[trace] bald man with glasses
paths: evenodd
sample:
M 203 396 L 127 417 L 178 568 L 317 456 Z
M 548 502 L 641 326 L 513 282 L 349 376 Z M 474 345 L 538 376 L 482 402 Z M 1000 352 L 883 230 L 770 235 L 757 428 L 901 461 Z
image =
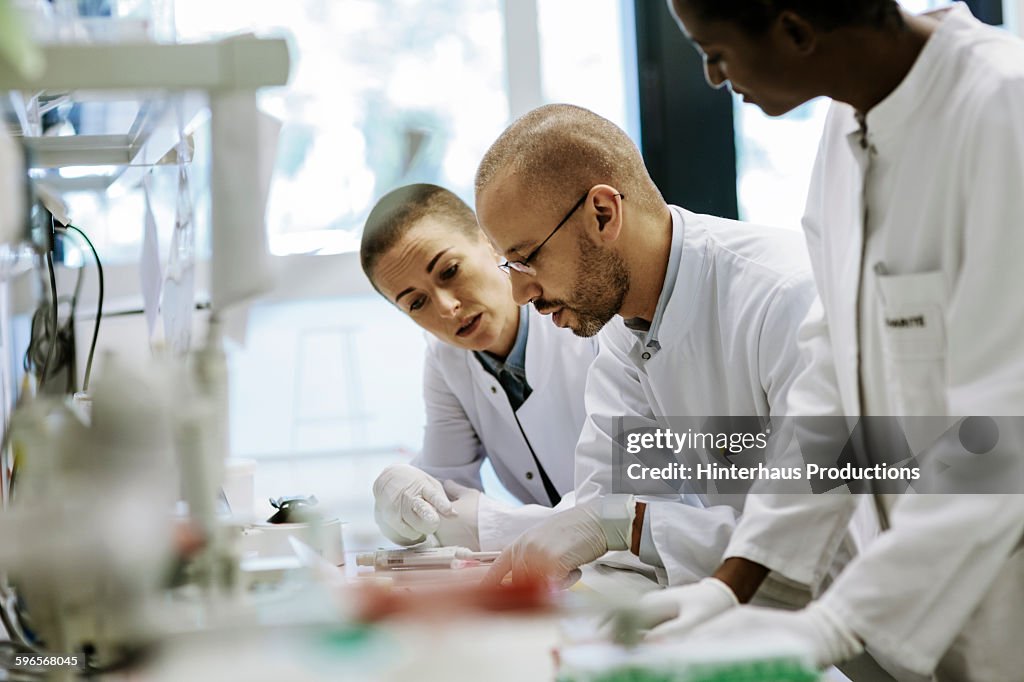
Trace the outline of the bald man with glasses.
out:
M 476 178 L 477 219 L 511 272 L 513 296 L 581 336 L 598 335 L 600 350 L 587 378 L 586 421 L 577 449 L 576 506 L 529 530 L 502 554 L 487 579 L 496 583 L 508 575 L 562 581 L 609 550 L 628 549 L 655 568 L 667 584 L 693 584 L 692 607 L 697 620 L 751 599 L 760 586 L 766 600 L 795 605 L 813 593 L 849 548 L 844 524 L 821 523 L 833 510 L 809 500 L 774 508 L 768 496 L 750 496 L 744 514 L 754 506 L 759 520 L 742 533 L 733 532 L 744 506 L 741 497 L 679 487 L 678 495 L 641 501 L 613 486 L 613 451 L 622 444 L 615 423 L 623 417 L 651 429 L 671 426 L 671 418 L 744 417 L 766 429 L 771 418 L 787 415 L 787 390 L 802 369 L 796 329 L 817 300 L 802 236 L 798 231 L 764 227 L 693 213 L 666 203 L 647 172 L 640 153 L 623 131 L 591 111 L 568 105 L 546 105 L 513 122 L 485 155 Z

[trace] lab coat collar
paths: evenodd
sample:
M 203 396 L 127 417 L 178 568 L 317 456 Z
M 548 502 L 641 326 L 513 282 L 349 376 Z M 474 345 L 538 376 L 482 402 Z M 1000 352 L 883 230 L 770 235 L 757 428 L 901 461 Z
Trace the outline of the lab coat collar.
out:
M 680 251 L 683 235 L 682 219 L 673 212 L 670 206 L 671 224 L 671 241 L 669 259 L 663 284 L 651 323 L 646 329 L 631 320 L 624 320 L 624 324 L 641 340 L 641 344 L 653 353 L 661 348 L 658 336 L 669 301 L 673 293 L 680 266 Z
M 965 3 L 959 2 L 948 8 L 944 8 L 935 14 L 942 22 L 927 41 L 907 75 L 891 93 L 866 114 L 867 132 L 872 139 L 889 138 L 900 135 L 915 112 L 933 97 L 945 97 L 944 89 L 937 83 L 939 79 L 953 75 L 944 63 L 965 28 L 970 29 L 976 22 Z
M 654 357 L 664 347 L 673 345 L 688 329 L 693 317 L 699 292 L 704 275 L 706 254 L 705 243 L 698 232 L 691 234 L 686 229 L 688 223 L 696 223 L 701 219 L 698 215 L 676 206 L 669 206 L 672 219 L 672 238 L 668 266 L 658 304 L 649 330 L 641 338 L 631 352 L 632 359 L 640 366 Z

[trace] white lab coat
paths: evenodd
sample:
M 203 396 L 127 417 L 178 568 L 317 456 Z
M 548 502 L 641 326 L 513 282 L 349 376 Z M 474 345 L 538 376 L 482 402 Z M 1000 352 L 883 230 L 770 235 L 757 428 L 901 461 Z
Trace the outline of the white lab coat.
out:
M 422 451 L 412 463 L 440 480 L 449 479 L 481 490 L 480 465 L 488 457 L 501 483 L 526 506 L 513 507 L 482 497 L 478 517 L 478 529 L 482 551 L 500 550 L 526 529 L 554 513 L 531 453 L 531 447 L 563 499 L 558 510 L 573 504 L 573 454 L 585 416 L 583 397 L 587 371 L 596 354 L 596 339 L 580 339 L 567 330 L 557 328 L 531 308 L 525 362 L 526 378 L 533 392 L 514 414 L 503 388 L 472 353 L 429 338 L 425 362 L 424 387 L 427 421 Z
M 1020 261 L 1024 237 L 1024 42 L 975 21 L 961 4 L 947 13 L 903 83 L 867 116 L 866 150 L 852 108 L 834 103 L 827 120 L 809 196 L 804 229 L 824 310 L 809 318 L 800 333 L 807 349 L 819 362 L 795 383 L 790 395 L 791 410 L 819 403 L 836 380 L 846 414 L 939 415 L 1024 415 L 1024 273 Z M 1011 680 L 1024 676 L 1024 547 L 1024 495 L 910 495 L 888 500 L 892 526 L 849 566 L 822 598 L 866 643 L 879 660 L 889 660 L 916 674 L 935 674 L 942 680 Z M 903 317 L 924 320 L 911 326 L 885 323 Z M 861 197 L 868 197 L 867 222 Z
M 666 429 L 665 416 L 769 416 L 787 414 L 786 395 L 801 366 L 795 334 L 816 297 L 803 238 L 798 231 L 761 227 L 694 213 L 672 206 L 674 248 L 682 248 L 678 275 L 657 336 L 662 348 L 645 362 L 639 340 L 618 317 L 599 334 L 601 348 L 588 377 L 586 401 L 588 416 L 577 450 L 577 500 L 584 501 L 612 491 L 612 418 L 619 416 L 636 417 Z M 713 573 L 730 545 L 728 556 L 742 556 L 766 565 L 800 585 L 811 587 L 826 573 L 816 565 L 828 562 L 842 538 L 845 524 L 821 524 L 820 500 L 809 495 L 779 504 L 768 496 L 760 496 L 758 535 L 750 532 L 729 545 L 738 514 L 736 499 L 703 499 L 704 506 L 657 500 L 647 506 L 651 535 L 670 584 L 690 583 Z M 806 519 L 813 525 L 823 525 L 827 537 L 808 559 L 792 556 L 802 537 L 815 532 Z

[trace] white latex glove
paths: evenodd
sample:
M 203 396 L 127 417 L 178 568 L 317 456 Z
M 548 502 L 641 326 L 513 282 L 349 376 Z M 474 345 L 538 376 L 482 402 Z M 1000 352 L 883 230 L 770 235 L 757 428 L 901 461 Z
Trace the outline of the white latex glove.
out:
M 467 487 L 450 480 L 445 480 L 442 486 L 451 503 L 456 515 L 441 518 L 439 527 L 435 532 L 436 537 L 442 546 L 456 546 L 465 547 L 475 551 L 480 551 L 480 546 L 478 528 L 478 512 L 479 502 L 482 495 L 479 490 Z
M 404 464 L 388 466 L 377 478 L 373 485 L 375 501 L 375 520 L 386 537 L 401 546 L 416 544 L 424 540 L 426 536 L 437 531 L 442 517 L 456 514 L 440 482 L 416 467 Z
M 636 623 L 639 630 L 648 630 L 647 639 L 681 636 L 730 609 L 739 606 L 739 601 L 730 587 L 717 578 L 709 577 L 696 583 L 649 592 L 640 599 L 636 607 Z
M 753 638 L 763 637 L 765 633 L 781 633 L 804 643 L 811 654 L 815 665 L 822 668 L 851 659 L 864 650 L 863 642 L 832 611 L 816 601 L 801 611 L 789 611 L 744 605 L 730 610 L 700 627 L 695 628 L 690 635 L 690 641 L 701 639 L 714 639 L 718 641 L 733 641 L 743 638 Z
M 504 549 L 484 579 L 484 585 L 498 585 L 510 573 L 514 582 L 542 579 L 564 586 L 567 580 L 580 574 L 575 569 L 600 557 L 610 550 L 629 549 L 636 503 L 632 495 L 610 495 L 595 499 L 558 513 L 536 526 L 525 531 L 508 547 Z

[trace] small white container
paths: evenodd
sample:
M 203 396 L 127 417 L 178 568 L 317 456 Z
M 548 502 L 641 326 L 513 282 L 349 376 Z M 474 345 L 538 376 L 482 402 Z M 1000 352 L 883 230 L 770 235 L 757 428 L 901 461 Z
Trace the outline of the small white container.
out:
M 338 519 L 330 519 L 317 523 L 294 523 L 276 524 L 262 523 L 244 528 L 241 546 L 242 556 L 254 554 L 259 557 L 290 556 L 295 554 L 288 538 L 294 537 L 315 550 L 327 561 L 336 566 L 344 565 L 343 523 Z
M 228 458 L 225 463 L 225 472 L 223 489 L 234 518 L 247 522 L 255 519 L 254 484 L 257 462 L 253 459 L 240 459 Z

